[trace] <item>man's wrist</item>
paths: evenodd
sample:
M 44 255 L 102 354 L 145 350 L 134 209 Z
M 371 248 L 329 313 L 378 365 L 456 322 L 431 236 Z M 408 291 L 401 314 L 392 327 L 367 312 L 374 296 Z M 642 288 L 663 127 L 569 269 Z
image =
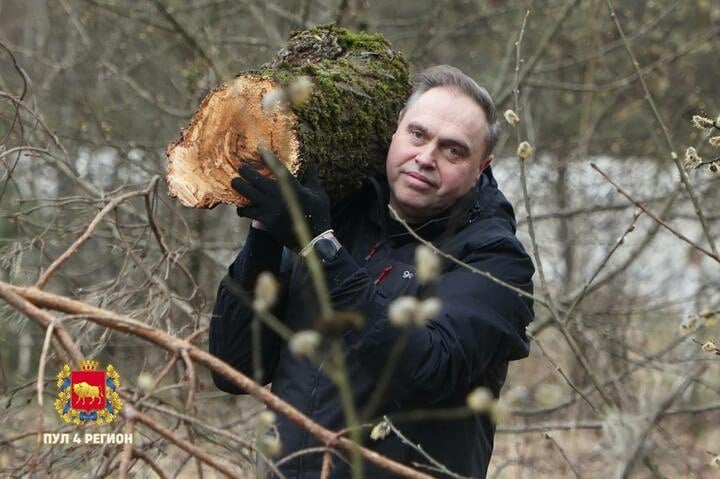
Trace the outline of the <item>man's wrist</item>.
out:
M 251 227 L 255 229 L 260 230 L 267 231 L 267 229 L 260 221 L 253 219 L 251 222 Z
M 317 254 L 320 256 L 323 261 L 329 261 L 336 257 L 339 250 L 342 246 L 335 237 L 331 228 L 314 237 L 300 252 L 300 256 L 307 257 L 311 250 L 315 249 Z

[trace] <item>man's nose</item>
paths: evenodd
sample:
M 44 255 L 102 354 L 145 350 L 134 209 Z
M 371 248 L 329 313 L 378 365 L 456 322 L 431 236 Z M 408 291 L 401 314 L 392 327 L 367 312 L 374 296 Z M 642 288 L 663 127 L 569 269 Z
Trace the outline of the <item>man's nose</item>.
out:
M 435 147 L 432 145 L 427 145 L 419 151 L 415 157 L 415 161 L 420 167 L 427 168 L 433 168 L 435 163 Z

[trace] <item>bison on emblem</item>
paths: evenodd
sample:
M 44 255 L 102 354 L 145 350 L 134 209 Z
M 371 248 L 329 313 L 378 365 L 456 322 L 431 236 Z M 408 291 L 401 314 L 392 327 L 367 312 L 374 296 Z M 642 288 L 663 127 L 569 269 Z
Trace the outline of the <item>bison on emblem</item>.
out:
M 100 404 L 102 402 L 102 393 L 101 389 L 97 386 L 93 386 L 84 381 L 79 383 L 73 384 L 73 391 L 78 398 L 78 399 L 84 406 L 86 401 L 89 397 L 91 406 L 96 398 Z

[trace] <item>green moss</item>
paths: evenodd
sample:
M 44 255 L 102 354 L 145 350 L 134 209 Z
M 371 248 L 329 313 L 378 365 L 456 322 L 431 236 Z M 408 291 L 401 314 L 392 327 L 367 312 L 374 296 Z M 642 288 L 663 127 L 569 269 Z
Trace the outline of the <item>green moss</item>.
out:
M 300 140 L 300 154 L 306 167 L 313 163 L 318 165 L 321 177 L 330 196 L 336 201 L 358 187 L 365 176 L 384 171 L 386 154 L 398 114 L 410 91 L 407 63 L 398 52 L 392 50 L 386 39 L 380 34 L 355 33 L 332 25 L 325 25 L 292 34 L 287 46 L 257 73 L 272 76 L 281 86 L 289 85 L 296 77 L 304 75 L 312 78 L 314 87 L 311 97 L 304 105 L 292 108 L 298 117 L 297 133 Z
M 367 34 L 364 32 L 358 33 L 354 33 L 346 29 L 338 29 L 338 41 L 343 48 L 349 50 L 358 49 L 374 51 L 379 51 L 382 49 L 390 48 L 390 45 L 382 34 Z

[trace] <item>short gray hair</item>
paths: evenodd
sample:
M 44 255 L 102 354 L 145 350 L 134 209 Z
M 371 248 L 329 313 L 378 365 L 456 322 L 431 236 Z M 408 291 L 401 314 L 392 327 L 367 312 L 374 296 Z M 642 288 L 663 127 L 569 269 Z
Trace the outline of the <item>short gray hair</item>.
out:
M 487 124 L 484 141 L 485 147 L 483 154 L 483 159 L 487 158 L 492 152 L 498 140 L 500 133 L 500 125 L 494 103 L 490 95 L 487 91 L 459 69 L 448 65 L 435 65 L 415 74 L 412 78 L 413 89 L 400 114 L 401 119 L 410 105 L 431 88 L 446 87 L 466 95 L 475 101 L 485 113 Z

